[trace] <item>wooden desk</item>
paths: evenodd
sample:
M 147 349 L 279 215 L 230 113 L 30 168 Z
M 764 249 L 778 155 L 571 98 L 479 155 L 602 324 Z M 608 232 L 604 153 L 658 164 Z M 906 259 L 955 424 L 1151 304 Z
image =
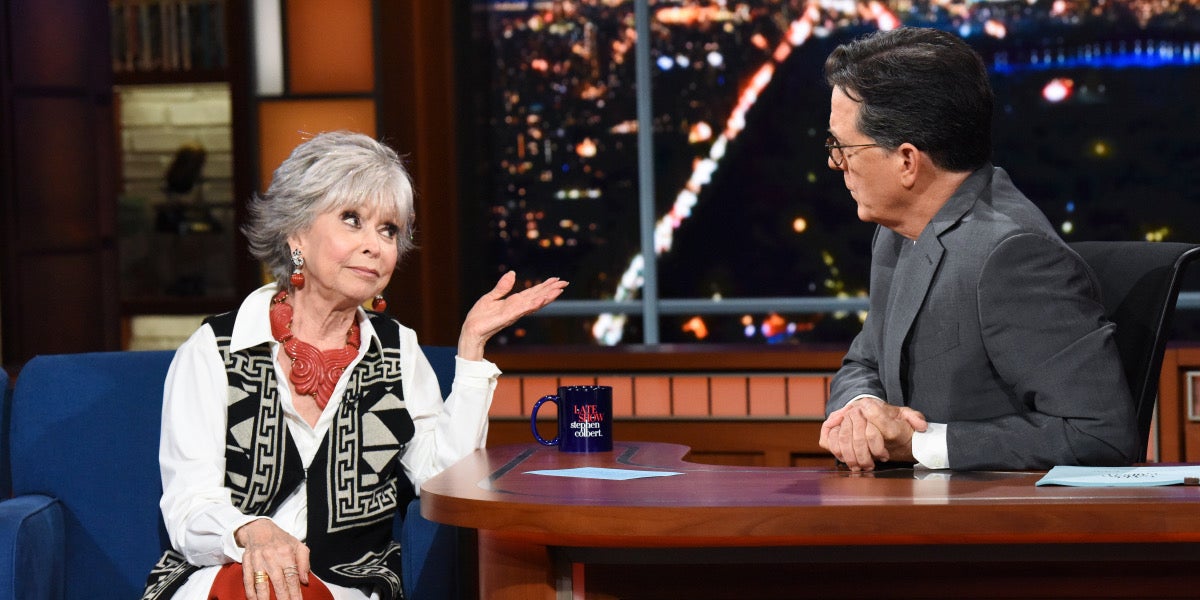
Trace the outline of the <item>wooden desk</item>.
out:
M 681 462 L 686 446 L 650 443 L 617 443 L 613 452 L 576 456 L 534 444 L 497 447 L 477 452 L 423 485 L 422 513 L 432 520 L 477 530 L 480 598 L 686 598 L 915 597 L 1197 597 L 1200 593 L 1200 487 L 1112 488 L 1034 487 L 1042 473 L 938 473 L 897 469 L 862 475 L 829 469 L 727 467 Z M 527 471 L 581 466 L 678 471 L 684 475 L 617 481 L 527 475 Z

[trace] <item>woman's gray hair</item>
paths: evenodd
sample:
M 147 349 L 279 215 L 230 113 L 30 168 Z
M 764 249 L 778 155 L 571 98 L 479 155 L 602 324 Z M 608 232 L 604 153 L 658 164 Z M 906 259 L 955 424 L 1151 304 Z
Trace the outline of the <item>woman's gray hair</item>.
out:
M 293 269 L 288 238 L 309 228 L 318 215 L 345 208 L 366 207 L 381 215 L 393 217 L 401 228 L 396 237 L 399 260 L 413 247 L 413 188 L 409 175 L 395 151 L 366 135 L 345 131 L 321 133 L 296 147 L 275 171 L 269 188 L 265 194 L 255 194 L 249 205 L 249 220 L 241 229 L 248 239 L 251 254 L 262 262 L 280 284 L 290 290 L 289 275 Z

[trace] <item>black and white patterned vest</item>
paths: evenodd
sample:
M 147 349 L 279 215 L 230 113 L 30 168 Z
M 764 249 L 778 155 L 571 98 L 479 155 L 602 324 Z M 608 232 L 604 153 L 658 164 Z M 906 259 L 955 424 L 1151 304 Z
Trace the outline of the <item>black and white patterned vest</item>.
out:
M 404 401 L 401 377 L 398 323 L 380 314 L 368 313 L 381 342 L 379 347 L 366 340 L 368 351 L 352 372 L 340 406 L 307 472 L 286 426 L 278 398 L 275 372 L 268 343 L 230 353 L 230 342 L 236 311 L 208 318 L 205 322 L 212 327 L 228 374 L 228 420 L 225 486 L 230 490 L 233 502 L 244 514 L 269 515 L 297 488 L 304 485 L 308 498 L 308 545 L 312 570 L 322 581 L 349 587 L 378 589 L 382 598 L 402 599 L 400 548 L 391 535 L 395 515 L 413 496 L 413 488 L 400 467 L 398 456 L 415 431 Z M 169 549 L 152 570 L 142 599 L 168 599 L 197 567 L 188 564 L 180 554 Z

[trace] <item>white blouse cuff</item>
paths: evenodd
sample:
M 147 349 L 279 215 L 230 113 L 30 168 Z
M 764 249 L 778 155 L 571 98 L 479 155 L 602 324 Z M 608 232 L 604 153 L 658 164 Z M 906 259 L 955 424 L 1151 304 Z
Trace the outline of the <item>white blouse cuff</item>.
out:
M 501 371 L 495 364 L 485 359 L 477 361 L 472 361 L 455 356 L 455 382 L 476 387 L 489 387 L 492 381 L 499 377 Z

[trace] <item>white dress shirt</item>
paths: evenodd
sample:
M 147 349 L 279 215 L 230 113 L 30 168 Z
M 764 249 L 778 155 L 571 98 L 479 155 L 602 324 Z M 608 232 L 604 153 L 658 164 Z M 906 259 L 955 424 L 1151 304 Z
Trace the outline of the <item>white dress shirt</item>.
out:
M 163 491 L 160 506 L 172 545 L 191 563 L 205 568 L 193 574 L 173 598 L 180 600 L 205 599 L 221 564 L 241 561 L 243 551 L 234 540 L 233 531 L 259 517 L 245 515 L 232 504 L 230 493 L 224 486 L 227 425 L 227 377 L 212 328 L 204 324 L 177 350 L 165 381 L 160 456 Z M 400 326 L 401 369 L 405 402 L 416 430 L 400 458 L 403 470 L 419 494 L 421 483 L 485 444 L 489 409 L 500 371 L 492 362 L 456 359 L 454 384 L 450 396 L 443 402 L 435 373 L 420 349 L 414 330 Z M 309 425 L 296 411 L 288 385 L 278 385 L 278 394 L 288 429 L 307 470 L 337 411 L 351 373 L 371 345 L 381 343 L 364 310 L 357 314 L 362 342 L 357 356 L 344 372 L 314 427 Z M 276 360 L 281 347 L 270 334 L 269 304 L 277 289 L 272 283 L 251 293 L 241 304 L 235 323 L 229 350 L 236 351 L 268 342 Z M 307 496 L 301 488 L 287 498 L 270 518 L 281 528 L 302 541 L 307 535 Z M 378 597 L 372 590 L 360 590 L 327 584 L 336 600 L 360 600 Z M 275 364 L 277 383 L 287 381 L 277 360 Z

